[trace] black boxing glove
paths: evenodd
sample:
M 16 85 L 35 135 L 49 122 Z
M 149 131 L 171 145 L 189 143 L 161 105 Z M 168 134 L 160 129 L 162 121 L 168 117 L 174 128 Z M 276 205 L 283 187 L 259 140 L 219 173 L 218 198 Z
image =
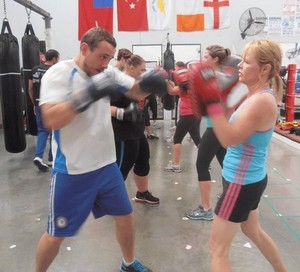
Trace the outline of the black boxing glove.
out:
M 154 93 L 160 95 L 166 94 L 168 90 L 166 78 L 167 73 L 163 73 L 166 71 L 162 69 L 158 70 L 152 70 L 142 75 L 141 79 L 137 82 L 140 88 L 143 93 L 148 94 Z
M 234 55 L 228 55 L 220 64 L 220 71 L 215 71 L 218 83 L 221 89 L 221 93 L 222 99 L 226 104 L 227 97 L 233 88 L 239 81 L 239 70 L 238 65 L 241 61 L 241 57 Z
M 100 73 L 90 78 L 89 82 L 85 88 L 71 92 L 68 96 L 68 100 L 72 105 L 74 107 L 75 111 L 82 112 L 89 108 L 90 105 L 95 102 L 104 97 L 109 95 L 114 92 L 117 92 L 119 87 L 111 77 L 108 73 Z
M 224 59 L 221 63 L 220 70 L 216 72 L 217 81 L 221 89 L 221 100 L 224 105 L 229 108 L 235 108 L 243 101 L 246 96 L 248 92 L 248 88 L 243 84 L 239 80 L 239 68 L 238 66 L 242 59 L 236 55 L 230 55 Z
M 217 77 L 218 82 L 223 92 L 225 92 L 230 91 L 230 87 L 231 88 L 238 82 L 239 78 L 239 70 L 238 65 L 241 61 L 241 57 L 233 55 L 230 55 L 224 59 L 220 64 L 220 71 L 216 71 Z
M 125 108 L 117 108 L 116 115 L 116 119 L 121 121 L 125 121 L 133 123 L 136 123 L 138 119 L 140 112 L 140 110 L 136 102 L 131 102 L 129 106 Z

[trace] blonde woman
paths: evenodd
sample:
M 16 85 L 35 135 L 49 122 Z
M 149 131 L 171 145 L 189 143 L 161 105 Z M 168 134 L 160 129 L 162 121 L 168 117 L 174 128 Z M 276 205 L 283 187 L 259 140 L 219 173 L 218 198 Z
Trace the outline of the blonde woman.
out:
M 271 40 L 252 41 L 244 50 L 239 67 L 239 81 L 245 84 L 249 90 L 246 98 L 228 120 L 219 101 L 220 89 L 212 69 L 202 63 L 195 68 L 192 74 L 192 87 L 196 86 L 197 94 L 212 122 L 214 131 L 221 145 L 228 148 L 224 159 L 222 172 L 223 180 L 223 192 L 215 209 L 215 216 L 210 237 L 211 267 L 211 272 L 230 272 L 231 268 L 229 257 L 231 244 L 239 229 L 250 238 L 268 261 L 276 272 L 286 272 L 287 270 L 277 247 L 270 237 L 261 227 L 259 221 L 259 211 L 258 206 L 262 195 L 267 185 L 267 179 L 266 162 L 268 149 L 272 136 L 277 117 L 277 103 L 282 99 L 282 82 L 280 78 L 281 52 L 279 45 Z

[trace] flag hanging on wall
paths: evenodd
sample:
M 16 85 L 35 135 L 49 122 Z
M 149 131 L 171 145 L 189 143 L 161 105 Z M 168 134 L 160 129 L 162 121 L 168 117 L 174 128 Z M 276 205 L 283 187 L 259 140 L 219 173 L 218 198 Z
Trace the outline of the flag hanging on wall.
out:
M 147 5 L 146 0 L 117 0 L 118 30 L 119 31 L 148 31 L 148 26 Z
M 177 27 L 177 31 L 181 32 L 198 31 L 203 31 L 204 29 L 204 19 L 203 6 L 203 2 L 198 0 L 177 0 L 176 3 L 176 13 Z
M 229 11 L 230 1 L 228 0 L 204 0 L 203 4 L 204 8 L 205 20 L 205 29 L 219 29 L 226 28 L 230 27 L 230 16 Z
M 150 1 L 147 1 L 148 26 L 149 30 L 160 30 L 169 29 L 171 28 L 172 20 L 174 12 L 174 0 L 154 0 Z
M 78 0 L 78 10 L 79 14 L 78 18 L 79 22 L 78 29 L 78 39 L 80 40 L 85 32 L 89 29 L 96 26 L 106 29 L 109 33 L 113 34 L 113 0 Z

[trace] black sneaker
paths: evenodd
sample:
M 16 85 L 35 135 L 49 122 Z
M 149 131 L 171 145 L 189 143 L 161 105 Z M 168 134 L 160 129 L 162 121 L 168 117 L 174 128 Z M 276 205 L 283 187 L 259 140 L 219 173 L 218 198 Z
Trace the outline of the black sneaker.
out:
M 49 169 L 48 165 L 43 162 L 41 158 L 37 157 L 36 156 L 33 161 L 36 166 L 37 166 L 39 170 L 44 172 L 48 170 Z
M 155 197 L 148 191 L 142 193 L 138 191 L 136 194 L 135 199 L 136 202 L 144 203 L 155 204 L 159 204 L 159 198 Z

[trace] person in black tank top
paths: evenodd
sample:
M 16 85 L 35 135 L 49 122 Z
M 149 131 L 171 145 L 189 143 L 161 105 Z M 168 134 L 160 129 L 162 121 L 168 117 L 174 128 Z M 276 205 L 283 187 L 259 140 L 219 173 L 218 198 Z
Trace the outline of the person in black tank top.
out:
M 134 101 L 126 97 L 122 94 L 115 94 L 111 99 L 112 122 L 114 131 L 116 148 L 117 163 L 119 166 L 124 179 L 126 179 L 131 169 L 133 169 L 135 183 L 138 190 L 135 197 L 135 201 L 137 202 L 153 204 L 159 204 L 159 198 L 155 197 L 148 189 L 150 165 L 149 163 L 150 155 L 149 145 L 146 137 L 144 133 L 145 129 L 145 119 L 142 111 L 144 107 L 145 97 L 140 97 L 140 101 Z M 143 58 L 137 55 L 133 54 L 126 60 L 125 69 L 125 73 L 137 79 L 138 79 L 145 70 L 145 62 Z

